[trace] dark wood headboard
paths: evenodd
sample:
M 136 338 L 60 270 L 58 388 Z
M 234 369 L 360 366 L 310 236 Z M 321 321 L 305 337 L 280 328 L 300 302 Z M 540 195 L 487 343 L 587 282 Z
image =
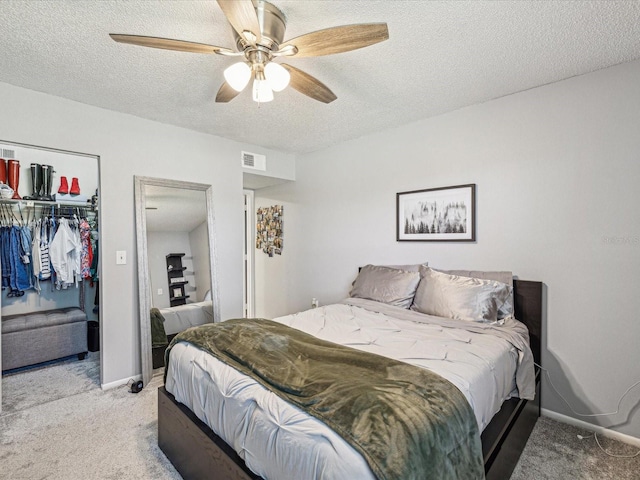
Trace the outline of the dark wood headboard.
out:
M 514 310 L 516 318 L 528 327 L 530 338 L 530 344 L 532 349 L 535 363 L 540 364 L 541 356 L 542 324 L 542 282 L 522 280 L 514 279 Z

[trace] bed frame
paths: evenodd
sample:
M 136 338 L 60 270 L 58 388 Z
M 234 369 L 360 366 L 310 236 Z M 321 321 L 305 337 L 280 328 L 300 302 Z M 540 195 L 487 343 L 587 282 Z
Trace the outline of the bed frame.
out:
M 251 480 L 260 478 L 250 471 L 237 453 L 185 406 L 179 403 L 163 386 L 158 389 L 158 445 L 185 480 L 207 479 L 214 480 Z M 486 476 L 487 480 L 497 480 L 508 479 L 515 467 L 540 413 L 540 381 L 538 368 L 536 366 L 536 398 L 532 402 L 515 398 L 506 401 L 483 432 L 481 436 Z M 535 362 L 540 364 L 542 329 L 542 282 L 514 280 L 515 317 L 527 325 Z

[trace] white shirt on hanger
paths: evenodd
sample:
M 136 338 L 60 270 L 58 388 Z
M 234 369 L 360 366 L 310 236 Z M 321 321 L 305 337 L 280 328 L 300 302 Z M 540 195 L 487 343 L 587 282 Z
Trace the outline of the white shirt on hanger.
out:
M 57 275 L 57 286 L 65 288 L 76 281 L 75 275 L 79 272 L 81 245 L 79 240 L 79 236 L 72 231 L 66 218 L 60 218 L 58 228 L 49 248 L 51 263 Z

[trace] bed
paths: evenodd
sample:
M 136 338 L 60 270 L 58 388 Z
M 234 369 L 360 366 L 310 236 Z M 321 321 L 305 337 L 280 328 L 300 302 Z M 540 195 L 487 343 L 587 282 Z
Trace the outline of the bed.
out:
M 213 311 L 212 302 L 209 298 L 200 302 L 195 302 L 177 306 L 157 309 L 152 309 L 152 332 L 155 331 L 154 328 L 158 328 L 157 334 L 159 339 L 157 343 L 152 333 L 152 365 L 153 369 L 161 368 L 165 366 L 165 360 L 164 356 L 167 342 L 172 340 L 176 334 L 191 327 L 213 322 Z M 154 327 L 154 310 L 157 315 L 159 327 Z M 210 295 L 207 291 L 206 298 Z
M 213 322 L 213 309 L 211 300 L 191 303 L 182 305 L 160 309 L 160 312 L 164 318 L 164 326 L 167 336 L 172 336 L 188 328 L 208 323 Z
M 485 331 L 504 329 L 503 325 L 488 322 L 474 323 L 471 333 L 459 328 L 460 318 L 453 327 L 439 317 L 423 323 L 424 313 L 406 308 L 416 300 L 415 291 L 407 298 L 406 292 L 383 289 L 383 296 L 401 300 L 401 306 L 360 297 L 380 295 L 379 284 L 369 293 L 364 283 L 354 297 L 334 305 L 275 319 L 279 323 L 314 335 L 331 342 L 342 343 L 362 351 L 391 357 L 437 372 L 456 386 L 471 404 L 482 442 L 482 460 L 487 478 L 508 478 L 539 414 L 539 382 L 526 373 L 532 364 L 518 372 L 518 366 L 527 354 L 538 363 L 540 350 L 542 283 L 514 280 L 511 297 L 515 316 L 528 328 L 530 348 L 528 354 L 523 346 L 502 348 L 505 339 L 496 339 Z M 361 454 L 315 417 L 306 415 L 235 370 L 188 343 L 173 345 L 169 358 L 166 385 L 159 390 L 159 445 L 184 478 L 376 478 Z M 471 357 L 482 357 L 481 363 L 490 368 L 471 367 L 473 382 L 460 373 L 460 368 L 447 357 L 457 357 L 465 365 Z M 460 352 L 457 345 L 472 344 L 481 351 Z M 439 345 L 454 343 L 453 350 L 443 351 Z M 518 387 L 529 399 L 515 397 Z M 411 349 L 412 340 L 421 348 Z M 419 278 L 423 285 L 424 276 L 421 271 Z M 423 337 L 423 330 L 428 330 L 428 337 Z M 214 399 L 216 390 L 221 396 Z

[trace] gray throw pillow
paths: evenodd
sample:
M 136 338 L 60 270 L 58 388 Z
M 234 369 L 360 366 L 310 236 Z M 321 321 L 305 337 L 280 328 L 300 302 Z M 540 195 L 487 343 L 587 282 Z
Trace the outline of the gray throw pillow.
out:
M 513 275 L 511 271 L 488 271 L 466 270 L 448 270 L 434 269 L 440 272 L 459 276 L 475 278 L 486 280 L 492 280 L 503 283 L 509 286 L 510 290 L 510 294 L 503 304 L 498 309 L 498 313 L 497 317 L 499 320 L 514 315 L 513 281 Z
M 511 291 L 508 285 L 495 281 L 448 274 L 437 271 L 424 266 L 421 270 L 421 279 L 411 309 L 428 314 L 448 318 L 480 322 L 493 322 L 497 320 L 498 309 L 509 296 Z
M 420 280 L 420 273 L 416 271 L 410 272 L 382 266 L 367 265 L 362 267 L 353 285 L 350 295 L 353 298 L 362 298 L 404 308 L 409 308 L 412 304 L 416 289 Z

